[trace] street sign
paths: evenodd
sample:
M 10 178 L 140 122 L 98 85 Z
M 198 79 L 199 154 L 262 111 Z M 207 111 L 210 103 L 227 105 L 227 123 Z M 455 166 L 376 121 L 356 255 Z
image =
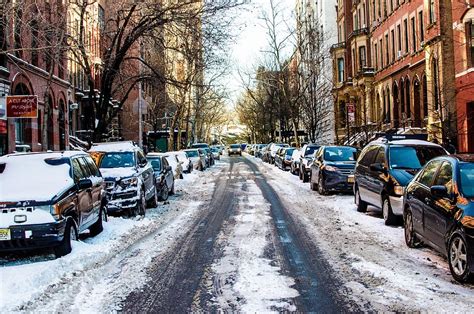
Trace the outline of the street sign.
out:
M 38 114 L 38 101 L 37 96 L 6 96 L 6 112 L 8 118 L 37 118 Z
M 351 125 L 352 124 L 355 122 L 355 104 L 353 103 L 347 103 L 347 115 L 348 121 Z

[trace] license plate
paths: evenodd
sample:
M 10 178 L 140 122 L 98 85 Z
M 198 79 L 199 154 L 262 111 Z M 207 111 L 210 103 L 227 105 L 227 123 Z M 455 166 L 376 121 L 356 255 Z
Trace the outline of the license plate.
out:
M 351 175 L 349 177 L 348 175 L 347 182 L 350 183 L 354 183 L 354 177 L 355 176 Z
M 6 241 L 11 240 L 11 234 L 10 229 L 0 229 L 0 241 Z

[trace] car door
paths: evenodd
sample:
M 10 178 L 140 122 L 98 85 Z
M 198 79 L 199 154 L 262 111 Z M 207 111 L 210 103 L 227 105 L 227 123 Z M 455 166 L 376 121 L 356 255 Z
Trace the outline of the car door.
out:
M 388 180 L 388 176 L 387 172 L 374 170 L 370 169 L 369 165 L 368 188 L 368 194 L 371 200 L 371 203 L 379 207 L 382 207 L 382 195 L 386 184 Z M 382 147 L 378 147 L 376 156 L 372 164 L 381 164 L 387 169 L 386 155 L 384 146 L 380 146 Z
M 418 207 L 417 205 L 414 209 L 415 211 L 413 214 L 415 219 L 421 222 L 421 227 L 419 231 L 428 241 L 434 242 L 435 237 L 432 231 L 432 225 L 435 223 L 431 221 L 434 217 L 431 211 L 430 207 L 432 203 L 432 199 L 430 189 L 432 185 L 435 178 L 437 172 L 443 161 L 435 160 L 426 164 L 419 178 L 417 188 L 414 192 L 414 196 L 417 200 Z M 417 212 L 421 208 L 421 213 Z
M 100 215 L 100 209 L 102 201 L 102 194 L 104 185 L 102 177 L 100 172 L 93 160 L 90 156 L 85 156 L 82 158 L 84 161 L 84 166 L 88 166 L 91 176 L 92 174 L 92 181 L 93 185 L 92 190 L 92 205 L 91 218 L 92 222 L 95 222 L 97 217 Z M 80 164 L 83 166 L 83 163 Z
M 163 174 L 168 188 L 171 188 L 174 178 L 173 171 L 167 170 L 167 169 L 169 166 L 169 164 L 166 158 L 162 158 L 163 167 L 162 168 Z
M 92 188 L 82 189 L 79 188 L 77 192 L 77 208 L 79 232 L 83 231 L 85 225 L 87 225 L 90 219 L 90 215 L 92 208 Z M 81 157 L 72 158 L 71 163 L 73 171 L 73 177 L 76 184 L 78 184 L 80 180 L 84 179 L 90 176 L 89 171 L 81 166 L 80 161 Z
M 313 159 L 311 163 L 311 169 L 310 173 L 311 177 L 311 182 L 316 183 L 318 182 L 320 174 L 320 172 L 323 160 L 324 147 L 320 147 L 319 149 L 315 151 L 312 159 Z
M 373 193 L 370 189 L 371 185 L 371 180 L 370 166 L 373 162 L 375 158 L 378 151 L 378 146 L 373 145 L 364 149 L 358 162 L 356 166 L 355 177 L 356 183 L 359 190 L 359 194 L 361 199 L 367 203 L 374 204 Z
M 436 197 L 431 194 L 431 201 L 426 207 L 426 211 L 425 215 L 427 224 L 426 228 L 428 229 L 432 239 L 432 242 L 440 248 L 442 252 L 446 254 L 445 236 L 449 227 L 449 222 L 453 220 L 455 209 L 452 198 L 454 180 L 453 175 L 453 165 L 448 161 L 444 161 L 439 168 L 434 181 L 433 186 L 445 186 L 449 195 L 445 197 Z

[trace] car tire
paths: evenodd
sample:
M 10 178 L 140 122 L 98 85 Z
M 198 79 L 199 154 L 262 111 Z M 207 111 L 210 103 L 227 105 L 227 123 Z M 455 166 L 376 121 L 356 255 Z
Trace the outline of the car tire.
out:
M 169 195 L 174 195 L 175 193 L 175 183 L 174 180 L 170 190 L 169 191 Z
M 310 187 L 312 191 L 317 191 L 318 189 L 317 184 L 313 182 L 310 182 Z
M 302 182 L 303 178 L 302 176 L 303 172 L 300 168 L 299 174 L 299 178 Z
M 420 246 L 421 242 L 416 235 L 414 231 L 413 220 L 413 216 L 411 210 L 407 208 L 405 213 L 404 222 L 404 234 L 406 245 L 410 248 L 416 248 Z
M 368 204 L 360 198 L 360 193 L 358 188 L 356 187 L 354 196 L 355 198 L 355 202 L 357 211 L 363 213 L 367 212 L 367 208 Z
M 76 241 L 78 237 L 76 226 L 74 221 L 72 218 L 68 219 L 67 218 L 66 227 L 65 225 L 64 235 L 63 239 L 59 245 L 54 248 L 54 253 L 57 259 L 58 258 L 64 256 L 68 254 L 72 251 L 72 248 L 71 241 Z
M 305 170 L 303 173 L 303 183 L 305 183 L 309 181 L 309 176 L 307 172 Z
M 148 203 L 148 208 L 156 208 L 158 205 L 158 193 L 155 185 L 154 189 L 154 193 L 153 196 Z
M 323 196 L 326 195 L 327 195 L 327 191 L 324 185 L 324 180 L 322 175 L 320 173 L 318 180 L 317 189 L 319 194 Z
M 452 275 L 455 280 L 462 283 L 467 282 L 471 282 L 473 278 L 473 274 L 471 272 L 470 265 L 469 254 L 467 250 L 467 245 L 464 236 L 458 231 L 453 233 L 449 241 L 448 248 L 448 261 L 450 269 Z
M 99 216 L 97 220 L 94 224 L 89 227 L 89 231 L 91 236 L 95 236 L 99 234 L 103 231 L 103 221 L 107 221 L 106 215 L 106 211 L 105 207 L 101 206 L 99 213 Z
M 163 186 L 159 197 L 160 201 L 166 201 L 168 199 L 169 195 L 169 189 L 167 185 L 166 186 L 166 182 Z
M 396 225 L 398 221 L 398 217 L 394 214 L 393 213 L 389 199 L 387 196 L 384 196 L 382 202 L 382 206 L 383 220 L 384 218 L 385 225 L 389 226 Z

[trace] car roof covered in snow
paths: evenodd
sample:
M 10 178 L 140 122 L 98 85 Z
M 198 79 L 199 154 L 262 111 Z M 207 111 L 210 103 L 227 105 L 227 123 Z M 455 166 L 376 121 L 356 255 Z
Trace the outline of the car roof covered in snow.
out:
M 384 138 L 380 138 L 375 140 L 368 144 L 388 144 L 392 145 L 413 146 L 425 146 L 442 147 L 438 144 L 436 144 L 428 141 L 411 139 L 396 140 L 388 141 Z
M 71 174 L 68 160 L 63 160 L 75 156 L 87 156 L 86 153 L 79 151 L 66 151 L 64 152 L 30 153 L 12 154 L 0 157 L 0 202 L 34 201 L 41 202 L 50 200 L 60 193 L 74 184 Z
M 89 150 L 89 151 L 94 152 L 122 152 L 138 150 L 140 148 L 132 141 L 123 141 L 121 142 L 114 142 L 94 143 L 94 144 Z

